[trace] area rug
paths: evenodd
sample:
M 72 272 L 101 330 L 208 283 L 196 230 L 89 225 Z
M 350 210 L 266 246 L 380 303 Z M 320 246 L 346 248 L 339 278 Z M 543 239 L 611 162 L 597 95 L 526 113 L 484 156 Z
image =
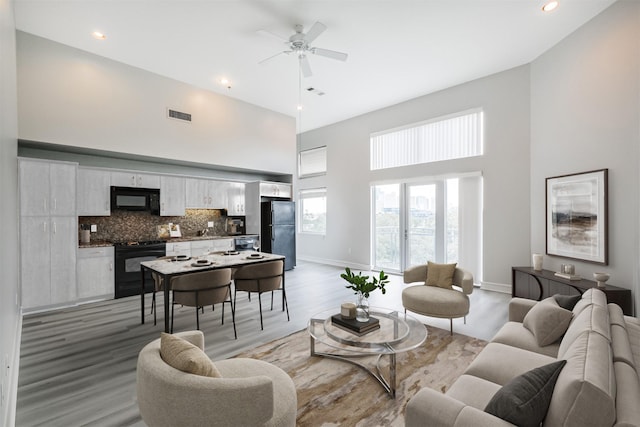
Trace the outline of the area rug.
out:
M 460 375 L 487 343 L 482 340 L 454 333 L 429 326 L 426 343 L 414 350 L 397 355 L 397 381 L 396 398 L 392 399 L 375 379 L 362 369 L 349 363 L 326 358 L 310 356 L 310 339 L 307 331 L 303 330 L 242 353 L 236 356 L 254 358 L 270 362 L 286 371 L 292 378 L 296 387 L 298 403 L 297 426 L 404 426 L 404 415 L 407 402 L 421 389 L 426 387 L 445 392 Z M 358 359 L 374 367 L 375 357 Z M 327 351 L 328 347 L 316 343 L 316 351 Z

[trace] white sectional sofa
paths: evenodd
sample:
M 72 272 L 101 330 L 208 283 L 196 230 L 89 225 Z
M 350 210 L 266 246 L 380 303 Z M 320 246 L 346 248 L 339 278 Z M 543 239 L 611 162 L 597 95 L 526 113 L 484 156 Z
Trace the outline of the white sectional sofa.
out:
M 405 420 L 406 427 L 429 426 L 511 426 L 512 424 L 485 411 L 486 406 L 499 390 L 513 379 L 531 370 L 559 360 L 566 360 L 552 391 L 550 402 L 542 425 L 547 427 L 566 426 L 640 426 L 640 319 L 626 316 L 616 304 L 607 304 L 605 294 L 596 289 L 586 291 L 573 308 L 570 322 L 562 338 L 548 345 L 540 346 L 537 337 L 523 324 L 526 314 L 539 302 L 518 298 L 511 299 L 509 310 L 509 321 L 456 381 L 445 394 L 431 389 L 422 389 L 408 403 Z

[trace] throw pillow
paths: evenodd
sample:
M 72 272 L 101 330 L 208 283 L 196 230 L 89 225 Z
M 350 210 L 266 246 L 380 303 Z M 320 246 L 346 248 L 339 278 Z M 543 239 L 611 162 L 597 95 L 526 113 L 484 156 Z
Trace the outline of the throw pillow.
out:
M 453 283 L 453 277 L 457 263 L 449 264 L 439 264 L 428 261 L 426 283 L 427 286 L 435 286 L 448 289 L 452 289 Z
M 502 387 L 492 398 L 486 407 L 484 411 L 520 427 L 539 426 L 545 417 L 551 400 L 555 384 L 560 373 L 566 363 L 565 359 L 534 369 L 514 378 Z
M 545 346 L 554 343 L 563 336 L 566 331 L 573 316 L 572 312 L 559 306 L 554 297 L 548 297 L 534 305 L 525 316 L 523 320 L 523 326 L 531 332 L 540 346 Z
M 553 296 L 559 306 L 567 310 L 572 310 L 577 303 L 582 297 L 582 295 L 569 295 L 555 294 Z
M 222 376 L 211 360 L 199 347 L 177 336 L 161 332 L 160 355 L 164 362 L 181 371 L 197 375 L 217 378 Z

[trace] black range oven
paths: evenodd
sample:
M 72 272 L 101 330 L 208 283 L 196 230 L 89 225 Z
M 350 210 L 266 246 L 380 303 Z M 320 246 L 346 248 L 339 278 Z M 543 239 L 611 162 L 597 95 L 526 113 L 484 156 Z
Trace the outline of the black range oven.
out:
M 166 243 L 163 241 L 145 241 L 143 242 L 126 242 L 114 244 L 115 270 L 115 298 L 121 298 L 140 294 L 141 284 L 141 262 L 152 260 L 166 255 Z M 145 292 L 152 292 L 155 287 L 149 271 L 145 272 Z

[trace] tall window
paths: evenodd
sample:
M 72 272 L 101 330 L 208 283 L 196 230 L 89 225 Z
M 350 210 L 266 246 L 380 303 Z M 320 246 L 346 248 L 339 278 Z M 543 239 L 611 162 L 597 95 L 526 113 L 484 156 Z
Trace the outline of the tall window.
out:
M 326 235 L 326 188 L 311 189 L 301 190 L 299 194 L 300 214 L 300 227 L 299 231 L 302 233 L 319 234 Z
M 326 158 L 327 146 L 304 150 L 299 152 L 298 171 L 299 178 L 303 178 L 308 177 L 326 174 L 327 168 Z
M 372 134 L 370 138 L 370 169 L 374 170 L 454 159 L 483 155 L 483 112 L 479 108 L 411 125 Z
M 478 173 L 454 177 L 437 177 L 425 178 L 420 182 L 411 182 L 376 185 L 372 186 L 373 262 L 375 268 L 399 272 L 412 265 L 424 264 L 428 261 L 443 263 L 451 263 L 456 262 L 473 272 L 475 280 L 481 281 L 482 215 L 482 178 Z

